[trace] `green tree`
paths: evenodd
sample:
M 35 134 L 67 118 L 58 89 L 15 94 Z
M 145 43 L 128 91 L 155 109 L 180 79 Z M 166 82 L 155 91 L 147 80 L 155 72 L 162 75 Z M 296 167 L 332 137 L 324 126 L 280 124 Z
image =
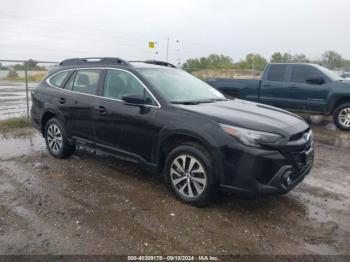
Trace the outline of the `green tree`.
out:
M 287 54 L 287 52 L 283 54 L 282 57 L 282 63 L 288 63 L 292 61 L 292 55 L 288 52 Z
M 2 63 L 0 63 L 0 70 L 8 70 L 8 67 L 2 65 Z
M 202 57 L 199 59 L 197 58 L 193 59 L 189 59 L 183 64 L 183 68 L 189 68 L 210 69 L 230 69 L 234 68 L 234 64 L 232 58 L 228 56 L 212 54 L 207 57 Z
M 344 67 L 346 63 L 345 61 L 340 54 L 334 51 L 326 51 L 322 56 L 322 64 L 327 67 L 331 69 L 339 69 Z
M 36 60 L 30 59 L 27 61 L 27 69 L 30 70 L 37 70 L 38 68 L 38 62 L 34 61 Z M 24 64 L 25 66 L 25 63 Z
M 258 54 L 254 54 L 253 53 L 246 55 L 245 62 L 245 69 L 251 69 L 253 66 L 255 70 L 263 70 L 267 64 L 267 60 L 262 56 Z
M 17 78 L 18 76 L 18 74 L 16 70 L 12 69 L 10 69 L 10 70 L 7 77 L 12 79 L 13 78 Z
M 276 52 L 272 54 L 270 61 L 272 63 L 282 63 L 282 54 L 280 52 Z
M 29 61 L 23 62 L 23 64 L 16 64 L 13 66 L 12 66 L 14 70 L 21 71 L 25 70 L 25 63 L 27 63 L 27 69 L 33 71 L 38 71 L 42 70 L 45 71 L 46 69 L 43 65 L 42 67 L 38 65 L 38 62 L 32 59 L 27 60 Z
M 291 62 L 298 63 L 308 63 L 310 62 L 309 58 L 308 60 L 305 54 L 296 54 L 292 56 L 291 57 Z
M 24 65 L 20 64 L 16 64 L 12 66 L 13 69 L 17 71 L 20 71 L 24 70 Z

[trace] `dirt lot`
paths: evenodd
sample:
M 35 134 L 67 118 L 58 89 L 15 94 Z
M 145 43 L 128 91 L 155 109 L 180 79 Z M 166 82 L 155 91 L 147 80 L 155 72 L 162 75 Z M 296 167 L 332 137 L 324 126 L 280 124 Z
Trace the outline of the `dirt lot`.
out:
M 212 206 L 201 208 L 192 207 L 176 200 L 157 177 L 153 176 L 134 164 L 125 162 L 84 149 L 79 149 L 73 157 L 65 160 L 54 159 L 46 151 L 43 139 L 33 129 L 20 129 L 0 133 L 0 254 L 144 254 L 236 254 L 350 254 L 350 133 L 336 131 L 332 124 L 313 127 L 316 137 L 316 158 L 313 172 L 292 192 L 283 196 L 254 199 L 246 199 L 235 196 L 222 196 Z

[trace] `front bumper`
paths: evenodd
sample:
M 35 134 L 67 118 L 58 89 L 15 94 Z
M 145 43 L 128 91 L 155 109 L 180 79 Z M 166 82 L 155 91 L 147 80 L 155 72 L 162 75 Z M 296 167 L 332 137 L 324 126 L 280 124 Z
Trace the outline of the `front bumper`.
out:
M 276 194 L 287 193 L 303 180 L 310 172 L 312 168 L 314 157 L 314 149 L 312 141 L 307 144 L 289 145 L 278 148 L 270 148 L 266 149 L 258 148 L 253 148 L 240 145 L 235 145 L 227 146 L 222 150 L 223 156 L 223 175 L 220 186 L 222 190 L 237 193 L 249 195 Z

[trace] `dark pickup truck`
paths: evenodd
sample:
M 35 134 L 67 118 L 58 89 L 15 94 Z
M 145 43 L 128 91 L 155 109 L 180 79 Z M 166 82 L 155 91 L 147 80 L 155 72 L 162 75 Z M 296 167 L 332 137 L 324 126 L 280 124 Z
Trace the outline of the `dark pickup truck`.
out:
M 293 111 L 304 112 L 326 115 L 333 115 L 334 122 L 339 129 L 346 130 L 350 130 L 350 81 L 344 79 L 332 71 L 319 65 L 309 64 L 289 63 L 291 64 L 270 64 L 266 67 L 261 80 L 211 78 L 207 82 L 230 98 L 238 98 L 267 104 Z

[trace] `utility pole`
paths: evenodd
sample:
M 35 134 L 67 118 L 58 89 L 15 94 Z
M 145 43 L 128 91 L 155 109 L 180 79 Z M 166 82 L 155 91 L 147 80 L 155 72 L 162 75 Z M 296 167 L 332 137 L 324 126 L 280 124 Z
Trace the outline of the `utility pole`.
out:
M 253 54 L 252 57 L 252 77 L 254 77 L 254 73 L 255 59 L 255 54 Z
M 25 76 L 25 81 L 26 95 L 26 99 L 27 115 L 27 119 L 28 123 L 30 121 L 29 104 L 29 95 L 28 78 L 28 61 L 26 61 L 24 62 Z
M 179 57 L 180 45 L 179 46 L 180 41 L 178 40 L 176 40 L 177 46 L 177 57 L 178 67 L 182 66 L 181 65 L 180 56 Z
M 166 53 L 166 60 L 168 63 L 169 53 L 169 42 L 170 40 L 168 36 L 167 40 Z

